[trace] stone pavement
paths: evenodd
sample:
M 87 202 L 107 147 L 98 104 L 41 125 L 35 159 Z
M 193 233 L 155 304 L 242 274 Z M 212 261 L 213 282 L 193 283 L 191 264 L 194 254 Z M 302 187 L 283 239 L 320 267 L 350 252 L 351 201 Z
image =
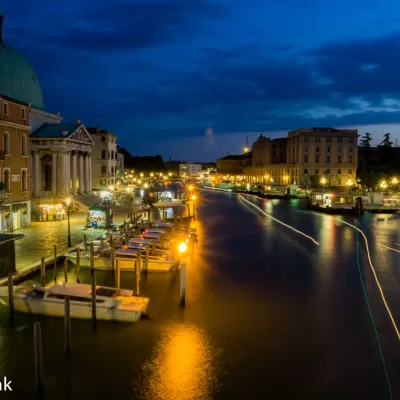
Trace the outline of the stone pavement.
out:
M 57 245 L 57 253 L 67 250 L 67 246 L 68 224 L 67 219 L 60 221 L 38 222 L 33 222 L 31 227 L 18 230 L 14 233 L 23 234 L 25 238 L 15 241 L 16 257 L 16 269 L 20 270 L 34 263 L 40 262 L 41 257 L 52 257 L 54 253 L 54 245 Z M 87 213 L 80 212 L 76 213 L 72 213 L 70 217 L 71 235 L 72 247 L 84 242 L 84 234 L 88 240 L 96 238 L 103 234 L 105 230 L 89 228 L 85 228 L 86 218 Z M 127 214 L 114 214 L 114 224 L 120 224 L 127 218 Z

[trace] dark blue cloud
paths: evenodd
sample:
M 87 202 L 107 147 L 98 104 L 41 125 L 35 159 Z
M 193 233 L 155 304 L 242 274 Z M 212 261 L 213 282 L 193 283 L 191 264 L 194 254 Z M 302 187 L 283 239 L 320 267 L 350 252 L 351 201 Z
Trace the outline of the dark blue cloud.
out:
M 34 67 L 42 84 L 47 108 L 51 111 L 60 111 L 68 119 L 79 117 L 88 124 L 102 125 L 118 134 L 122 143 L 134 151 L 140 137 L 141 152 L 151 151 L 155 142 L 170 138 L 203 136 L 206 128 L 212 126 L 217 136 L 220 132 L 283 131 L 302 126 L 330 125 L 337 126 L 399 122 L 400 100 L 400 34 L 391 9 L 383 4 L 377 9 L 371 0 L 365 0 L 363 10 L 358 9 L 357 0 L 349 0 L 344 15 L 340 6 L 327 2 L 284 0 L 280 3 L 233 0 L 84 0 L 61 3 L 45 0 L 39 3 L 26 0 L 16 0 L 5 4 L 4 40 L 24 54 Z M 339 29 L 337 23 L 338 15 L 342 21 Z

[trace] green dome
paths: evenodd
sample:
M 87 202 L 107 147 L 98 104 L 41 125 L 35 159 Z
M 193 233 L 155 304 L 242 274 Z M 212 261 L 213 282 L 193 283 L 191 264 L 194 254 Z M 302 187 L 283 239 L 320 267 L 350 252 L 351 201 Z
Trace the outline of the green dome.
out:
M 5 44 L 2 40 L 2 23 L 3 17 L 0 13 L 0 94 L 25 103 L 31 103 L 33 107 L 44 109 L 44 102 L 41 88 L 37 77 L 29 63 L 16 51 Z

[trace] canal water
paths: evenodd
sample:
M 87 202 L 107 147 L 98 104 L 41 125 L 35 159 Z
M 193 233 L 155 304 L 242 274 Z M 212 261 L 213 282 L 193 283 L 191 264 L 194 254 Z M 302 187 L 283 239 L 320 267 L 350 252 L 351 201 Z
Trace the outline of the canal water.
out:
M 33 341 L 33 323 L 38 320 L 42 323 L 45 392 L 36 398 L 78 399 L 97 398 L 124 399 L 254 399 L 258 398 L 301 399 L 387 399 L 400 397 L 399 377 L 400 363 L 399 340 L 382 300 L 369 264 L 365 244 L 360 235 L 358 244 L 353 228 L 339 221 L 344 220 L 359 227 L 366 235 L 373 265 L 395 321 L 400 320 L 399 285 L 399 253 L 383 248 L 379 244 L 399 249 L 399 226 L 396 218 L 365 215 L 359 220 L 349 217 L 336 217 L 301 213 L 305 205 L 301 200 L 250 200 L 287 226 L 263 215 L 233 195 L 200 191 L 197 211 L 198 218 L 193 225 L 198 229 L 199 241 L 188 258 L 187 307 L 179 308 L 176 270 L 166 274 L 152 273 L 142 276 L 141 287 L 142 295 L 150 297 L 149 318 L 133 324 L 99 322 L 97 331 L 91 331 L 91 321 L 72 320 L 72 355 L 64 355 L 63 320 L 16 313 L 15 325 L 9 326 L 6 308 L 0 307 L 0 375 L 12 380 L 14 398 L 31 398 L 35 391 Z M 96 271 L 97 283 L 113 285 L 113 278 L 108 271 Z M 124 272 L 121 279 L 121 287 L 134 289 L 134 273 Z M 88 282 L 89 275 L 82 268 L 81 279 Z M 313 238 L 318 244 L 290 228 L 292 227 Z M 71 267 L 70 280 L 75 278 Z

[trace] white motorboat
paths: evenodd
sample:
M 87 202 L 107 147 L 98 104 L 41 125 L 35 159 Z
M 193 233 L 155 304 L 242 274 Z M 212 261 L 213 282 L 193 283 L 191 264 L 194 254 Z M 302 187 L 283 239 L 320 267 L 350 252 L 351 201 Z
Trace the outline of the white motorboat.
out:
M 70 297 L 70 312 L 71 318 L 87 319 L 91 319 L 92 315 L 91 285 L 75 283 L 63 283 L 44 288 L 44 287 L 34 285 L 24 286 L 15 286 L 13 294 L 14 306 L 15 310 L 27 313 L 60 317 L 64 316 L 64 307 L 66 295 Z M 133 291 L 101 286 L 96 286 L 96 317 L 100 320 L 108 320 L 124 322 L 136 322 L 146 310 L 149 302 L 149 298 L 137 297 L 133 296 Z M 8 307 L 8 287 L 0 287 L 0 302 Z
M 122 248 L 115 249 L 115 258 L 118 258 L 118 266 L 120 270 L 129 270 L 133 271 L 136 267 L 138 260 L 137 260 L 139 252 L 141 255 L 141 261 L 140 266 L 141 270 L 156 272 L 169 272 L 171 269 L 177 262 L 174 258 L 172 252 L 168 251 L 156 251 L 157 255 L 149 254 L 148 264 L 146 263 L 145 252 L 146 252 L 145 248 L 137 248 L 134 244 L 130 245 L 122 246 Z M 94 254 L 94 269 L 111 269 L 111 259 L 110 248 L 109 250 Z M 90 252 L 81 252 L 80 257 L 80 267 L 90 267 Z M 77 255 L 75 251 L 65 254 L 69 261 L 76 265 L 77 261 Z

